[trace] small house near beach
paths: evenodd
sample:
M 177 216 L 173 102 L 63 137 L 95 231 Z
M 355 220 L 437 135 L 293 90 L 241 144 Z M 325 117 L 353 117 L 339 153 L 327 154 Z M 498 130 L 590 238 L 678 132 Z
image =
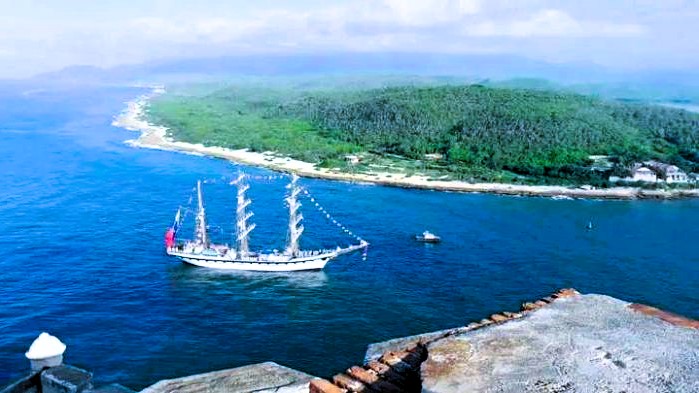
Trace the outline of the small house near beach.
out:
M 360 163 L 362 159 L 362 157 L 361 156 L 353 155 L 346 155 L 345 158 L 346 162 L 352 165 L 356 165 Z
M 664 163 L 656 161 L 647 161 L 643 163 L 648 167 L 655 171 L 657 175 L 667 183 L 687 183 L 689 179 L 686 173 L 674 165 Z
M 652 170 L 646 167 L 641 166 L 632 170 L 631 176 L 631 180 L 635 182 L 637 181 L 648 182 L 657 182 L 657 174 Z
M 629 176 L 622 178 L 614 176 L 610 176 L 609 180 L 614 182 L 618 181 L 629 182 L 639 182 L 654 183 L 658 182 L 675 183 L 689 183 L 689 176 L 675 165 L 672 165 L 652 160 L 634 164 L 630 171 Z

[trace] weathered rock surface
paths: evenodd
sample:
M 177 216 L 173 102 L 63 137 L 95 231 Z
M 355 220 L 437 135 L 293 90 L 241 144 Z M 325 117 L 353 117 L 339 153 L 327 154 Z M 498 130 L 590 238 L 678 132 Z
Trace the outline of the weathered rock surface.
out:
M 522 317 L 449 336 L 430 342 L 427 347 L 428 356 L 421 366 L 422 386 L 423 392 L 660 392 L 699 392 L 699 330 L 692 328 L 691 323 L 673 323 L 656 315 L 641 312 L 627 303 L 610 297 L 598 295 L 561 296 L 545 306 L 534 310 L 532 306 L 522 307 L 532 310 Z M 501 316 L 494 316 L 494 320 L 501 322 Z
M 163 380 L 145 389 L 140 393 L 163 393 L 170 392 L 193 393 L 197 392 L 216 393 L 249 393 L 253 392 L 260 393 L 274 392 L 279 393 L 305 393 L 309 391 L 309 382 L 315 377 L 271 362 L 257 364 L 168 380 Z

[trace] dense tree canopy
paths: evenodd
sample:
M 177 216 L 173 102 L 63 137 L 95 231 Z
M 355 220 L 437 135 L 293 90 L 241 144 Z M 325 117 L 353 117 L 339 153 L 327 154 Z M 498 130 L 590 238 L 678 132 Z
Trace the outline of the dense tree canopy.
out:
M 273 150 L 312 162 L 336 159 L 350 152 L 369 151 L 380 155 L 389 154 L 419 160 L 427 154 L 442 154 L 444 170 L 456 173 L 488 173 L 507 172 L 535 178 L 606 178 L 589 170 L 589 155 L 609 155 L 623 166 L 639 160 L 656 159 L 676 164 L 688 170 L 694 170 L 699 160 L 699 115 L 674 108 L 606 101 L 576 94 L 535 90 L 490 88 L 478 85 L 428 87 L 397 87 L 358 91 L 288 91 L 230 87 L 205 96 L 187 96 L 167 95 L 153 102 L 150 113 L 154 119 L 170 127 L 175 136 L 187 141 L 258 150 Z

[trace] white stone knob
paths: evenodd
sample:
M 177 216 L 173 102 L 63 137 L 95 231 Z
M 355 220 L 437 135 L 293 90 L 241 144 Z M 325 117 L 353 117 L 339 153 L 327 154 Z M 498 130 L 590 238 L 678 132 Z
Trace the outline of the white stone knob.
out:
M 66 349 L 66 345 L 59 340 L 58 338 L 43 331 L 34 341 L 25 355 L 30 360 L 32 372 L 36 372 L 48 367 L 53 367 L 61 365 L 63 361 L 63 354 Z

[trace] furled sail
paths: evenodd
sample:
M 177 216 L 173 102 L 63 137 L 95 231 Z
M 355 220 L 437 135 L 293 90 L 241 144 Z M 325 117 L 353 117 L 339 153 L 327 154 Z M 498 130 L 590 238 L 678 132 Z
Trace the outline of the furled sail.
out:
M 237 198 L 235 233 L 236 248 L 232 248 L 225 244 L 214 244 L 209 237 L 202 192 L 202 182 L 198 180 L 196 189 L 197 205 L 194 239 L 181 241 L 178 245 L 176 239 L 177 231 L 182 225 L 182 219 L 187 210 L 178 210 L 173 224 L 167 231 L 165 241 L 167 254 L 179 258 L 185 263 L 197 266 L 217 269 L 263 271 L 285 271 L 318 270 L 323 269 L 329 261 L 339 256 L 363 248 L 365 254 L 368 243 L 352 232 L 330 215 L 306 189 L 299 186 L 297 176 L 292 176 L 291 181 L 287 186 L 285 201 L 289 210 L 287 243 L 284 251 L 273 250 L 272 252 L 250 252 L 249 235 L 257 226 L 250 221 L 254 214 L 248 210 L 252 202 L 245 196 L 250 187 L 247 182 L 251 177 L 241 173 L 234 181 L 226 182 L 237 187 Z M 309 250 L 301 250 L 299 241 L 304 229 L 302 222 L 304 218 L 300 211 L 301 206 L 300 199 L 307 195 L 322 215 L 347 234 L 356 238 L 359 244 L 351 244 L 345 247 L 340 247 Z
M 288 245 L 287 246 L 286 253 L 294 257 L 299 254 L 299 239 L 305 228 L 300 223 L 303 219 L 302 214 L 298 211 L 302 204 L 298 200 L 298 196 L 301 191 L 297 184 L 298 176 L 292 174 L 292 181 L 287 187 L 290 191 L 286 201 L 288 205 L 289 211 Z
M 197 181 L 197 189 L 198 207 L 196 219 L 195 234 L 195 240 L 199 245 L 203 245 L 205 247 L 209 247 L 209 238 L 208 238 L 206 221 L 205 212 L 203 201 L 201 185 L 201 181 Z
M 248 225 L 248 221 L 254 214 L 246 211 L 247 207 L 251 204 L 251 200 L 246 198 L 245 193 L 249 188 L 249 185 L 245 183 L 245 175 L 241 173 L 235 182 L 237 189 L 236 229 L 237 235 L 237 249 L 240 256 L 245 258 L 249 253 L 249 233 L 257 226 L 253 223 Z

